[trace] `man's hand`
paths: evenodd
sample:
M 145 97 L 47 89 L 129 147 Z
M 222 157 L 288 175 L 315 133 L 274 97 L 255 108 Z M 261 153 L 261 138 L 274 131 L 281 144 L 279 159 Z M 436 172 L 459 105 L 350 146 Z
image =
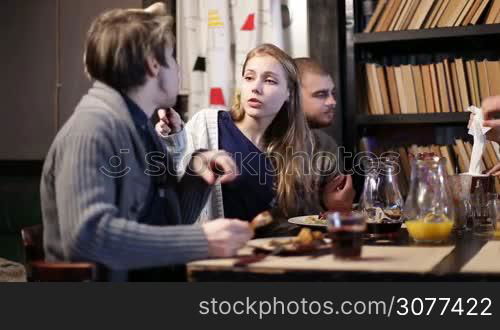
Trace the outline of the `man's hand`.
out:
M 495 176 L 499 176 L 500 174 L 500 163 L 497 163 L 495 166 L 490 169 L 487 173 L 487 175 Z
M 157 2 L 144 9 L 144 11 L 152 13 L 158 15 L 166 15 L 167 13 L 166 6 L 164 3 L 160 2 Z
M 484 119 L 483 125 L 486 127 L 492 127 L 492 129 L 486 133 L 487 140 L 494 141 L 500 143 L 500 119 L 495 119 L 495 115 L 500 114 L 500 95 L 489 97 L 483 100 L 482 104 L 482 108 Z
M 209 255 L 212 257 L 229 257 L 235 255 L 237 251 L 245 245 L 248 240 L 252 237 L 254 233 L 248 222 L 234 219 L 217 219 L 201 225 L 203 229 L 208 241 Z
M 213 185 L 218 181 L 221 183 L 225 183 L 233 181 L 239 174 L 236 164 L 231 156 L 227 152 L 218 150 L 216 151 L 208 151 L 195 153 L 188 166 L 188 170 L 192 173 L 201 176 L 209 185 Z
M 325 207 L 329 210 L 348 210 L 352 209 L 352 204 L 355 196 L 355 192 L 353 188 L 352 177 L 349 175 L 339 175 L 331 180 L 325 185 L 322 198 Z
M 155 129 L 159 135 L 164 136 L 177 133 L 182 129 L 182 121 L 178 113 L 174 109 L 170 108 L 171 109 L 162 109 L 158 110 L 159 122 L 155 125 Z
M 164 16 L 168 14 L 168 12 L 165 3 L 159 2 L 157 2 L 144 9 L 142 8 L 133 8 L 127 9 L 127 11 L 132 12 L 144 12 L 151 13 L 158 16 Z

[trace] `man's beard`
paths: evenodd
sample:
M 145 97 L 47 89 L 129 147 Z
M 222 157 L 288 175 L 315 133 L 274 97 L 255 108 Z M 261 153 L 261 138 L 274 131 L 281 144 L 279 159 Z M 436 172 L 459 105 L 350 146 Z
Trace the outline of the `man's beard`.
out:
M 316 129 L 329 127 L 332 123 L 333 122 L 333 118 L 326 123 L 323 121 L 319 120 L 314 117 L 311 118 L 306 116 L 307 121 L 310 128 L 312 129 Z

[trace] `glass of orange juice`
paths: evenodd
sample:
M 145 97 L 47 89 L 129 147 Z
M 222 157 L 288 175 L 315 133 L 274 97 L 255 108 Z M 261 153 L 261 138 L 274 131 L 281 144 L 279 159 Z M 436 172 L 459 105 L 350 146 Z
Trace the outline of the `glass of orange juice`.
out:
M 450 235 L 452 231 L 454 223 L 453 221 L 443 216 L 438 222 L 433 214 L 429 214 L 429 215 L 423 218 L 412 220 L 410 219 L 406 221 L 406 226 L 409 234 L 416 242 L 423 243 L 440 243 L 446 241 Z
M 454 226 L 455 214 L 455 210 L 445 168 L 445 159 L 431 154 L 420 154 L 412 158 L 412 167 L 410 189 L 403 210 L 403 215 L 409 235 L 417 242 L 428 243 L 439 243 L 447 240 Z

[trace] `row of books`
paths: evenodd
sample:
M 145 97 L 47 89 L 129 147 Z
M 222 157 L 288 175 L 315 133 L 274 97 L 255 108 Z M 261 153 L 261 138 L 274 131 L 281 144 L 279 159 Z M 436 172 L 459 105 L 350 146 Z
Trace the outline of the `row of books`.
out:
M 446 27 L 452 27 L 482 24 L 491 24 L 500 23 L 500 0 L 379 0 L 371 17 L 363 32 L 367 33 L 374 32 L 412 30 Z
M 419 65 L 382 66 L 371 63 L 365 64 L 367 93 L 366 113 L 375 115 L 394 114 L 430 113 L 449 112 L 462 112 L 471 105 L 480 106 L 483 99 L 492 95 L 500 95 L 500 61 L 483 61 L 456 59 L 452 60 L 445 59 L 441 62 Z

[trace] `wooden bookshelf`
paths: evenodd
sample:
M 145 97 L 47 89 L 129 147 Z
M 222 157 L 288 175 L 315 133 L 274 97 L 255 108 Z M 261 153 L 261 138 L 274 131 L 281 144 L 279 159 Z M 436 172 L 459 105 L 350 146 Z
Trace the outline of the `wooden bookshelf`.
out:
M 361 138 L 367 137 L 390 148 L 406 145 L 453 145 L 458 138 L 471 142 L 471 138 L 467 133 L 467 124 L 470 114 L 462 111 L 472 104 L 479 106 L 481 97 L 478 101 L 477 91 L 480 87 L 484 89 L 484 78 L 482 85 L 477 74 L 477 87 L 472 88 L 462 83 L 463 74 L 455 67 L 450 71 L 457 59 L 464 62 L 500 61 L 500 24 L 487 24 L 447 27 L 424 28 L 416 30 L 405 30 L 382 32 L 362 32 L 365 28 L 362 17 L 362 1 L 353 1 L 353 16 L 346 16 L 346 44 L 344 100 L 345 108 L 343 113 L 344 131 L 344 144 L 349 151 L 358 152 Z M 434 95 L 436 88 L 424 90 L 425 96 L 432 94 L 435 106 L 437 97 L 442 103 L 427 112 L 427 97 L 422 98 L 422 90 L 413 89 L 420 96 L 419 103 L 425 100 L 426 110 L 417 109 L 418 113 L 412 113 L 416 108 L 406 106 L 406 113 L 401 114 L 403 107 L 400 86 L 408 86 L 403 79 L 405 72 L 401 73 L 394 68 L 409 66 L 423 66 L 439 64 L 448 61 L 449 66 L 445 68 L 445 85 L 439 84 L 439 95 Z M 378 82 L 374 85 L 377 75 L 369 63 L 384 66 L 388 89 Z M 399 106 L 394 107 L 395 101 L 391 100 L 391 87 L 398 92 Z M 389 90 L 390 113 L 381 114 L 387 109 L 386 90 Z M 448 92 L 450 103 L 443 103 L 445 96 L 441 92 L 444 86 Z M 443 80 L 434 73 L 425 77 L 436 78 L 439 83 Z M 466 88 L 469 97 L 460 98 Z M 372 89 L 371 96 L 367 91 L 371 81 Z M 362 190 L 362 186 L 357 185 L 356 189 Z M 465 72 L 469 82 L 469 72 Z M 406 87 L 403 92 L 408 96 Z M 454 99 L 455 105 L 450 104 Z M 412 77 L 419 77 L 418 73 Z M 489 12 L 487 7 L 484 13 Z
M 500 24 L 489 24 L 396 31 L 363 33 L 364 26 L 359 25 L 362 3 L 354 0 L 354 25 L 351 31 L 347 30 L 346 76 L 348 77 L 345 90 L 346 105 L 349 110 L 344 112 L 344 123 L 350 123 L 353 129 L 345 131 L 344 140 L 347 148 L 356 151 L 358 142 L 365 127 L 390 125 L 392 130 L 404 129 L 410 125 L 464 126 L 468 123 L 469 113 L 452 111 L 462 111 L 465 107 L 458 109 L 447 109 L 448 112 L 405 114 L 366 114 L 367 93 L 366 76 L 364 65 L 373 59 L 375 63 L 385 59 L 403 58 L 412 56 L 416 58 L 429 57 L 435 63 L 447 58 L 482 59 L 493 58 L 500 59 Z M 415 136 L 415 143 L 418 143 L 419 136 Z M 468 138 L 466 135 L 459 138 Z M 392 62 L 392 66 L 398 66 Z

